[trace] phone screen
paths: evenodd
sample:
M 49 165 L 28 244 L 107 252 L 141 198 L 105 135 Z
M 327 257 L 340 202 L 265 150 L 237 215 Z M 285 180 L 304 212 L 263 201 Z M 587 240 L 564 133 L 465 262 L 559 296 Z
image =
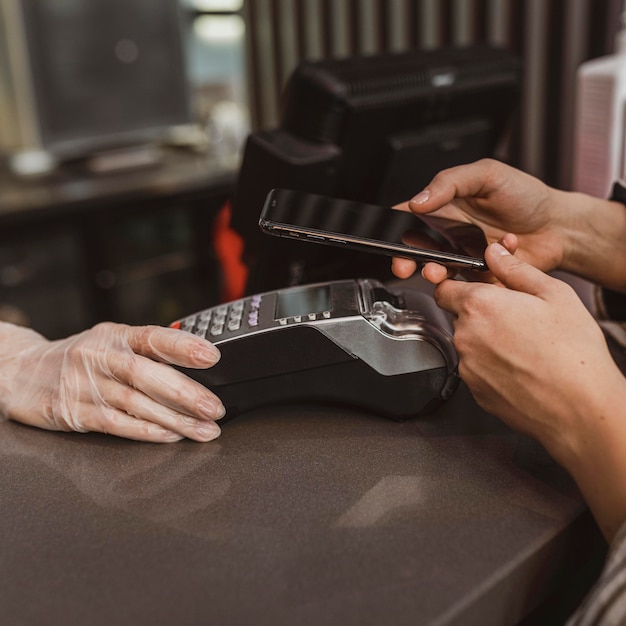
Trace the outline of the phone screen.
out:
M 284 237 L 361 250 L 365 250 L 380 254 L 410 258 L 419 262 L 435 261 L 450 267 L 464 269 L 487 270 L 483 256 L 487 243 L 482 230 L 474 225 L 429 215 L 421 216 L 396 209 L 285 189 L 274 189 L 268 195 L 258 223 L 264 232 Z

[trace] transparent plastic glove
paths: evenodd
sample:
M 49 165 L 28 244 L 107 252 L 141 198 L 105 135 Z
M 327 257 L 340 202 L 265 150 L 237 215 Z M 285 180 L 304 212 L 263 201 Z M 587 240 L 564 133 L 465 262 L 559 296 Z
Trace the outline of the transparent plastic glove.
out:
M 201 338 L 173 329 L 151 326 L 136 327 L 105 322 L 77 335 L 59 341 L 49 341 L 34 331 L 0 322 L 0 415 L 27 424 L 51 430 L 87 432 L 96 431 L 133 439 L 157 442 L 172 442 L 186 437 L 199 441 L 209 441 L 219 436 L 220 430 L 215 421 L 223 416 L 225 411 L 221 401 L 207 389 L 167 364 L 173 364 L 193 368 L 206 368 L 215 364 L 221 357 L 216 347 Z

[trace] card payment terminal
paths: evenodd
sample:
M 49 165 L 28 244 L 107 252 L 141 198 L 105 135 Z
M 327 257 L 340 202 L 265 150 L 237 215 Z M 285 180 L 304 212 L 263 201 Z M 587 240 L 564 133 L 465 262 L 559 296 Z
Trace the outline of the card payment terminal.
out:
M 220 348 L 222 358 L 214 367 L 203 370 L 178 368 L 219 395 L 227 411 L 227 417 L 264 405 L 295 403 L 318 403 L 356 407 L 394 419 L 404 419 L 429 413 L 452 395 L 457 385 L 457 356 L 453 346 L 449 321 L 430 296 L 415 289 L 392 290 L 374 279 L 359 279 L 327 282 L 287 288 L 251 296 L 207 309 L 174 322 L 171 326 L 206 338 Z

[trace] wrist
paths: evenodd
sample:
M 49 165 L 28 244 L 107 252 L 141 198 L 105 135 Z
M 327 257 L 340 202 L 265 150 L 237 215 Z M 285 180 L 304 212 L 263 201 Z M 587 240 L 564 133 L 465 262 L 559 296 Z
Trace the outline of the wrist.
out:
M 577 192 L 561 192 L 567 195 L 565 200 L 568 211 L 563 223 L 563 259 L 559 268 L 593 282 L 618 291 L 626 291 L 626 207 L 618 201 L 599 199 Z
M 6 322 L 0 322 L 0 417 L 12 417 L 12 396 L 19 391 L 18 377 L 21 371 L 31 369 L 27 364 L 33 352 L 49 342 L 46 338 L 31 329 Z
M 550 423 L 558 425 L 546 447 L 551 448 L 557 461 L 574 474 L 577 467 L 584 464 L 590 459 L 602 454 L 607 442 L 613 440 L 616 435 L 620 435 L 622 424 L 626 418 L 625 412 L 626 402 L 626 380 L 616 366 L 611 362 L 614 371 L 602 377 L 594 375 L 586 385 L 580 385 L 575 389 L 569 390 L 569 397 L 562 402 L 562 414 L 550 417 Z

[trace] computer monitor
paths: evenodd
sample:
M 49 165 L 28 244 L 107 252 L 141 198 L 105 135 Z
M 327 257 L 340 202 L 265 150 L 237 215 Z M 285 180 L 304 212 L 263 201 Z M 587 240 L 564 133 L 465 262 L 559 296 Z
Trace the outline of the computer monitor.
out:
M 104 1 L 0 0 L 0 87 L 0 150 L 8 156 L 41 152 L 60 160 L 79 157 L 101 150 L 139 145 L 163 139 L 173 126 L 191 124 L 191 106 L 184 54 L 184 40 L 181 7 L 179 0 L 108 0 Z
M 258 219 L 266 194 L 276 186 L 376 204 L 393 205 L 411 198 L 441 169 L 495 155 L 518 106 L 521 77 L 520 60 L 502 48 L 480 45 L 303 62 L 296 68 L 286 85 L 279 128 L 252 133 L 247 140 L 233 203 L 232 225 L 245 240 L 244 259 L 250 271 L 247 292 L 255 292 L 320 280 L 365 276 L 390 277 L 389 260 L 359 253 L 269 238 L 259 232 Z

